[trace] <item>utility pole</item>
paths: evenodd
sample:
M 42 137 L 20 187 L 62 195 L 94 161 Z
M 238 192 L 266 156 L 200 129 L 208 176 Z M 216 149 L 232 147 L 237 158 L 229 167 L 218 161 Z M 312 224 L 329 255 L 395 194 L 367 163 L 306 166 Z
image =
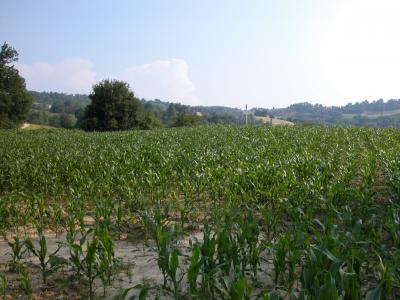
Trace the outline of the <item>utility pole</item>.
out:
M 245 123 L 247 126 L 248 122 L 247 109 L 247 103 L 245 106 Z

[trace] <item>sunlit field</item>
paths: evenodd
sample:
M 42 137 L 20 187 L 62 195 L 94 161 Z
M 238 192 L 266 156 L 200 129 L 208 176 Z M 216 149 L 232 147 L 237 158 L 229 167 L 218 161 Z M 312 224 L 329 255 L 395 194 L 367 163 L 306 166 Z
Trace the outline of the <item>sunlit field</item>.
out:
M 87 133 L 72 130 L 0 131 L 0 228 L 3 238 L 0 244 L 0 295 L 79 298 L 83 296 L 128 299 L 133 295 L 151 299 L 280 299 L 394 299 L 400 296 L 400 131 L 395 129 L 378 129 L 305 126 L 202 126 L 194 128 L 164 129 L 149 131 L 130 131 L 103 133 Z

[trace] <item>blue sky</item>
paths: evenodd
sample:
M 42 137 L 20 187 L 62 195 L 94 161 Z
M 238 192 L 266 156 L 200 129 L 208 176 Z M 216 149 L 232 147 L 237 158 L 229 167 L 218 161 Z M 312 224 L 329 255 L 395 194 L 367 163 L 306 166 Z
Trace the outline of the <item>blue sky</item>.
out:
M 323 0 L 197 1 L 193 0 L 179 1 L 74 1 L 17 1 L 7 2 L 7 8 L 0 11 L 0 37 L 18 50 L 20 57 L 17 67 L 25 78 L 29 89 L 75 93 L 89 93 L 94 83 L 105 78 L 114 78 L 128 81 L 137 96 L 151 99 L 156 98 L 188 104 L 235 106 L 282 107 L 293 103 L 305 101 L 333 105 L 366 100 L 400 98 L 400 86 L 397 73 L 400 66 L 400 25 L 398 20 L 400 0 Z

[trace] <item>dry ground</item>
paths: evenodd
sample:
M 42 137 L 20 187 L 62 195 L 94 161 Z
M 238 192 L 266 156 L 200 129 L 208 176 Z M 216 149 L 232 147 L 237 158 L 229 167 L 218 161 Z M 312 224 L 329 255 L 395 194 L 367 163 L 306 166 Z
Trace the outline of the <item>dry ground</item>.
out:
M 27 123 L 23 123 L 20 128 L 20 129 L 27 130 L 44 129 L 54 129 L 55 127 L 44 125 L 33 124 Z
M 293 124 L 295 123 L 284 120 L 275 118 L 271 118 L 267 116 L 255 116 L 255 118 L 259 121 L 260 121 L 265 124 L 280 125 L 295 125 Z M 272 120 L 272 124 L 271 122 Z
M 105 294 L 100 280 L 95 281 L 96 289 L 95 288 L 96 298 L 103 299 L 122 299 L 117 297 L 125 290 L 140 284 L 146 284 L 151 288 L 149 294 L 149 299 L 154 299 L 157 294 L 163 299 L 173 299 L 172 293 L 162 289 L 163 277 L 157 263 L 158 254 L 155 246 L 153 242 L 144 240 L 132 241 L 132 237 L 124 235 L 121 240 L 115 240 L 115 256 L 119 261 L 120 267 L 115 279 L 111 286 L 107 286 L 105 290 Z M 32 299 L 80 299 L 87 294 L 88 287 L 85 285 L 79 286 L 76 279 L 68 267 L 49 276 L 46 284 L 43 284 L 39 266 L 39 261 L 34 257 L 28 256 L 24 259 L 24 263 L 28 268 L 29 276 L 32 283 Z M 5 239 L 0 240 L 0 272 L 6 275 L 8 283 L 8 291 L 5 298 L 0 295 L 0 299 L 25 299 L 20 287 L 17 272 L 8 270 L 11 260 L 9 253 L 10 249 Z M 201 241 L 203 236 L 202 229 L 199 230 L 184 238 L 178 244 L 178 249 L 184 254 L 190 254 L 189 240 L 195 241 L 196 240 Z M 56 250 L 59 242 L 65 242 L 65 233 L 61 234 L 57 237 L 51 231 L 46 231 L 46 239 L 49 252 Z M 272 287 L 271 276 L 264 271 L 258 273 L 257 280 L 265 285 Z M 261 266 L 263 270 L 272 270 L 272 261 L 266 257 Z M 67 259 L 69 255 L 67 248 L 62 248 L 57 255 Z M 36 234 L 28 233 L 35 246 L 38 244 Z M 128 294 L 127 300 L 130 296 L 139 294 L 140 289 L 132 289 Z M 181 257 L 181 264 L 186 270 L 188 263 Z M 183 293 L 186 291 L 185 278 L 181 285 Z

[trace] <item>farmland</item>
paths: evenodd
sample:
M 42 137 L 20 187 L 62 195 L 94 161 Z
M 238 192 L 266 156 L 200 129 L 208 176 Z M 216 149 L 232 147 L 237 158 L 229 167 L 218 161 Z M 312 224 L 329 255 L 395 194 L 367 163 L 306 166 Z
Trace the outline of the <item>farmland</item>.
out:
M 0 228 L 3 238 L 0 244 L 0 297 L 71 297 L 108 298 L 116 296 L 122 299 L 135 295 L 145 298 L 196 299 L 358 299 L 394 299 L 400 297 L 400 133 L 397 129 L 279 126 L 202 126 L 189 128 L 97 133 L 58 130 L 0 131 Z M 150 273 L 135 277 L 144 255 Z M 130 251 L 139 247 L 142 255 L 129 255 Z

